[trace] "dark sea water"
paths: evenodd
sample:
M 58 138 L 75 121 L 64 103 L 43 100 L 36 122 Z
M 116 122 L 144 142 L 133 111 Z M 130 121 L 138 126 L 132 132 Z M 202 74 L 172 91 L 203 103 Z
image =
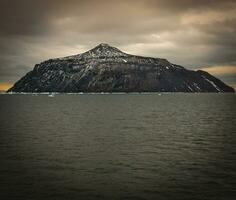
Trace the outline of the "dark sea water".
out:
M 94 199 L 141 199 L 170 200 L 174 199 L 185 200 L 232 200 L 236 199 L 236 94 L 183 94 L 143 94 L 83 95 L 57 95 L 53 98 L 43 95 L 0 95 L 0 199 L 25 200 L 70 200 L 77 199 L 81 200 Z

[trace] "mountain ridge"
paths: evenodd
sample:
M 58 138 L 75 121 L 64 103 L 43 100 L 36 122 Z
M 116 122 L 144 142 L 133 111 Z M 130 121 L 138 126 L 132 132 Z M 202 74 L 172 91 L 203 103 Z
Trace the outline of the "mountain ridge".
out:
M 36 64 L 33 70 L 29 72 L 12 86 L 7 92 L 60 92 L 64 93 L 91 92 L 234 92 L 234 89 L 228 86 L 218 79 L 206 72 L 201 70 L 195 71 L 188 70 L 179 65 L 173 64 L 167 60 L 162 58 L 156 58 L 133 55 L 123 52 L 117 48 L 104 43 L 103 42 L 90 50 L 80 54 L 59 58 L 47 60 L 39 64 Z

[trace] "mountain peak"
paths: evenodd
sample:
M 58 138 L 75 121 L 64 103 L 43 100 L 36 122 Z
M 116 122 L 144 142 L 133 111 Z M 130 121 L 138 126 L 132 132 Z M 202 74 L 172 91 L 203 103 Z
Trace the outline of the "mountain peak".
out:
M 97 47 L 101 48 L 102 47 L 111 47 L 109 44 L 105 43 L 100 43 L 100 44 L 95 47 Z
M 91 48 L 91 52 L 93 50 L 108 51 L 106 50 L 114 51 L 118 51 L 116 50 L 121 51 L 117 49 L 118 48 L 113 47 L 108 44 L 104 43 L 101 43 L 95 47 L 92 49 Z
M 109 45 L 110 44 L 102 43 L 98 45 L 92 49 L 84 53 L 83 55 L 88 55 L 94 57 L 102 57 L 100 56 L 110 57 L 123 56 L 127 55 L 127 54 L 121 51 L 117 48 Z

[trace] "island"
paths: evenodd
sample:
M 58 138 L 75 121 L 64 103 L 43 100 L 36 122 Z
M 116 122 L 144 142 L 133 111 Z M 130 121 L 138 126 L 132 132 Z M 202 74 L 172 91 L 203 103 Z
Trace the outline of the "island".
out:
M 53 59 L 50 59 L 39 64 L 36 64 L 34 68 L 18 81 L 7 92 L 41 93 L 45 92 L 70 93 L 96 93 L 107 92 L 111 93 L 120 92 L 206 92 L 234 92 L 234 89 L 215 77 L 204 71 L 200 70 L 195 71 L 187 69 L 179 65 L 174 64 L 165 59 L 159 58 L 146 57 L 128 54 L 123 52 L 118 49 L 107 44 L 102 43 L 87 52 L 76 55 Z

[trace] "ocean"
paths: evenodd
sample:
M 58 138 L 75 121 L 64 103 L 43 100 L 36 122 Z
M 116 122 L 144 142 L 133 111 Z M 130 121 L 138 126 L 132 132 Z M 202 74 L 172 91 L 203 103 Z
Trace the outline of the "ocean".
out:
M 236 94 L 166 93 L 147 93 L 145 94 L 59 94 L 49 96 L 45 94 L 25 94 L 0 95 L 0 199 L 5 200 L 74 200 L 100 199 L 121 200 L 127 199 L 168 200 L 236 200 Z

